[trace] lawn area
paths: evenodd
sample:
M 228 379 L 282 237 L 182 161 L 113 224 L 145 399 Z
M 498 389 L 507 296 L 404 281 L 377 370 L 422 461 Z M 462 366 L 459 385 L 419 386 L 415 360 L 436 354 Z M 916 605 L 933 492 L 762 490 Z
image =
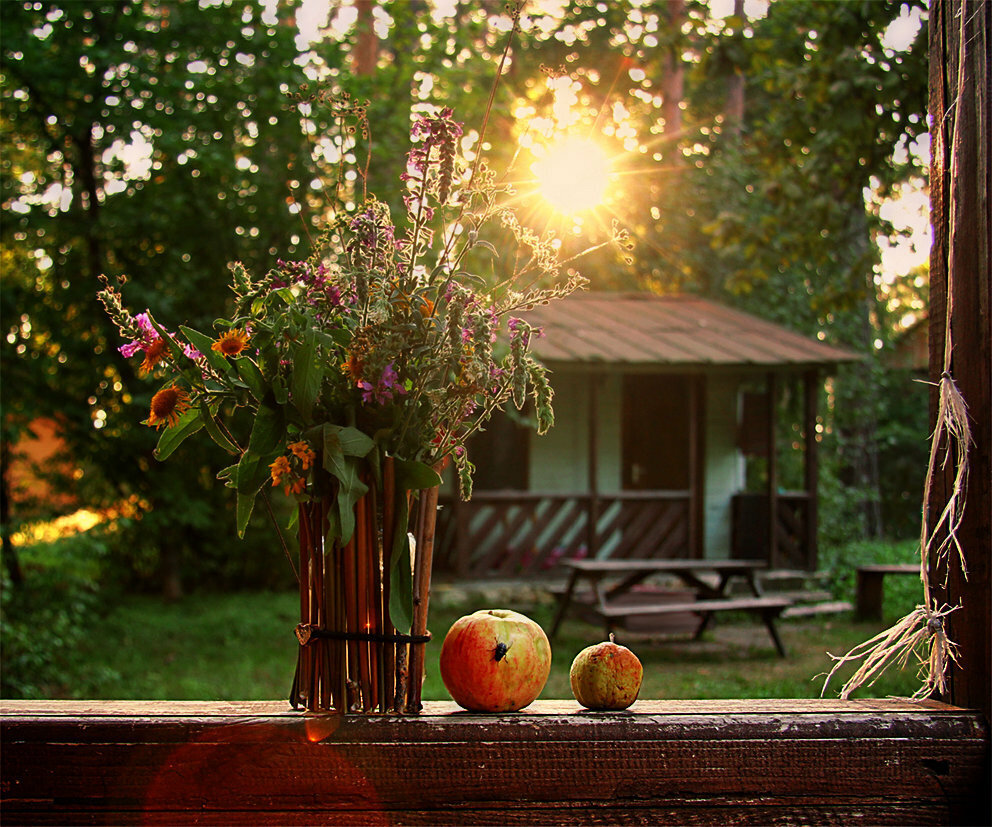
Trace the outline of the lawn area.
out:
M 59 669 L 61 680 L 38 688 L 41 696 L 86 699 L 172 699 L 258 700 L 286 697 L 294 673 L 298 598 L 294 593 L 197 594 L 171 605 L 151 596 L 124 598 L 88 625 L 80 643 L 67 653 Z M 810 620 L 781 620 L 780 630 L 790 655 L 779 659 L 761 622 L 743 617 L 738 622 L 720 619 L 701 641 L 630 642 L 646 668 L 641 697 L 663 699 L 762 697 L 818 698 L 824 673 L 832 665 L 826 653 L 842 654 L 879 631 L 880 624 L 856 624 L 846 614 Z M 534 588 L 522 588 L 518 600 L 509 605 L 512 592 L 500 596 L 503 606 L 485 603 L 493 595 L 437 586 L 429 623 L 435 638 L 429 645 L 424 699 L 448 700 L 436 666 L 443 635 L 455 618 L 480 608 L 514 608 L 531 616 L 548 630 L 555 606 Z M 601 630 L 577 620 L 566 622 L 553 647 L 553 671 L 541 698 L 571 698 L 567 671 L 580 648 L 600 640 Z M 917 687 L 912 663 L 904 673 L 892 671 L 859 697 L 911 694 Z

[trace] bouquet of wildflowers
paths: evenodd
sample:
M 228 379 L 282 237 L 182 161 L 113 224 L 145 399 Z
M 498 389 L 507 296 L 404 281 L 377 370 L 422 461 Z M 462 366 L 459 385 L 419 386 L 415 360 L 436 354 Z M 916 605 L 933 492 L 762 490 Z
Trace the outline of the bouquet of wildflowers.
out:
M 330 223 L 307 261 L 276 261 L 270 271 L 256 276 L 239 264 L 231 265 L 232 312 L 208 333 L 187 327 L 168 328 L 149 311 L 131 315 L 116 288 L 106 282 L 99 296 L 127 342 L 120 349 L 125 356 L 141 359 L 140 373 L 163 378 L 145 423 L 162 430 L 156 454 L 164 460 L 187 438 L 202 430 L 235 458 L 218 476 L 238 493 L 238 533 L 244 533 L 256 497 L 271 485 L 300 500 L 325 496 L 331 486 L 338 505 L 334 535 L 347 542 L 353 527 L 352 506 L 367 488 L 358 471 L 364 461 L 377 468 L 384 456 L 400 462 L 411 488 L 437 483 L 435 468 L 450 458 L 458 469 L 462 496 L 470 497 L 472 468 L 464 445 L 494 412 L 512 402 L 519 410 L 531 398 L 539 433 L 553 425 L 552 392 L 544 369 L 529 352 L 535 331 L 515 313 L 574 291 L 584 279 L 562 267 L 555 238 L 526 230 L 502 201 L 508 191 L 482 162 L 470 170 L 457 154 L 462 127 L 445 109 L 415 121 L 403 188 L 405 216 L 395 223 L 386 204 L 372 197 Z M 516 250 L 498 250 L 480 232 L 492 222 L 514 238 Z M 487 281 L 469 268 L 474 264 L 492 268 L 495 261 L 512 262 L 512 272 Z
M 296 630 L 300 646 L 290 703 L 312 710 L 417 712 L 420 708 L 434 525 L 441 466 L 453 460 L 463 497 L 470 497 L 472 470 L 465 443 L 496 411 L 512 403 L 520 410 L 531 399 L 539 433 L 553 425 L 552 388 L 530 349 L 535 331 L 517 313 L 579 289 L 585 280 L 565 268 L 555 237 L 527 230 L 504 203 L 512 193 L 477 156 L 470 170 L 458 153 L 463 128 L 446 108 L 414 122 L 402 189 L 403 216 L 395 222 L 386 203 L 369 196 L 333 214 L 306 261 L 276 261 L 265 274 L 250 273 L 240 264 L 231 265 L 232 310 L 209 331 L 169 326 L 149 311 L 132 315 L 117 289 L 105 280 L 100 297 L 125 340 L 123 355 L 140 360 L 139 373 L 161 380 L 145 423 L 161 431 L 155 455 L 164 460 L 186 439 L 202 430 L 233 457 L 217 476 L 237 492 L 237 528 L 243 535 L 256 500 L 275 486 L 297 501 L 301 621 Z M 365 132 L 364 107 L 331 99 L 336 117 L 357 115 Z M 509 243 L 486 241 L 486 229 L 494 223 Z M 308 98 L 303 91 L 300 104 L 328 103 L 320 94 Z

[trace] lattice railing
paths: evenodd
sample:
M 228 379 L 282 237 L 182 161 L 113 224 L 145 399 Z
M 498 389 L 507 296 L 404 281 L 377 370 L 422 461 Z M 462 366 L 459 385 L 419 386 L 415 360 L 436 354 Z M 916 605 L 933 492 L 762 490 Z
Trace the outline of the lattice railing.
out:
M 523 492 L 479 492 L 468 502 L 455 502 L 453 498 L 443 498 L 438 519 L 434 569 L 467 577 L 512 577 L 553 572 L 561 559 L 578 557 L 689 557 L 689 491 L 657 491 L 653 492 L 627 492 L 593 497 L 587 494 L 547 494 Z

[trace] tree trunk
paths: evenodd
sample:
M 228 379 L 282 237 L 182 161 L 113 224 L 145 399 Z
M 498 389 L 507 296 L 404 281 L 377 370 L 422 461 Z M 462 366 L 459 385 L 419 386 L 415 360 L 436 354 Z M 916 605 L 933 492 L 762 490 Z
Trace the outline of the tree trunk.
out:
M 677 142 L 682 132 L 682 121 L 681 106 L 684 95 L 684 70 L 681 52 L 682 35 L 681 28 L 685 19 L 685 0 L 667 0 L 667 26 L 671 43 L 665 50 L 662 61 L 662 116 L 664 120 L 664 133 L 669 140 L 673 149 L 677 149 Z M 677 159 L 679 155 L 677 151 L 673 153 L 673 159 Z
M 734 65 L 733 72 L 728 80 L 728 84 L 726 108 L 726 125 L 727 133 L 735 137 L 739 136 L 743 127 L 745 108 L 745 76 L 742 68 Z M 742 27 L 746 24 L 747 20 L 744 7 L 744 0 L 735 0 L 733 16 L 742 21 Z
M 355 6 L 358 14 L 357 23 L 357 40 L 353 56 L 353 65 L 356 75 L 363 76 L 369 76 L 374 73 L 378 54 L 378 42 L 374 27 L 374 21 L 373 10 L 375 5 L 374 0 L 355 0 Z

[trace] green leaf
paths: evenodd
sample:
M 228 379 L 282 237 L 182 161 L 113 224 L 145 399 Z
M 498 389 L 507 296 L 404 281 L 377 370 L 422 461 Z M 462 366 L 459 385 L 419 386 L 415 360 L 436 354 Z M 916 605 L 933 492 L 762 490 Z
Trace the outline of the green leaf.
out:
M 215 443 L 230 454 L 240 454 L 241 450 L 234 442 L 221 431 L 214 419 L 213 415 L 205 401 L 202 401 L 199 408 L 204 426 Z
M 286 405 L 289 397 L 288 390 L 283 379 L 279 376 L 274 376 L 272 382 L 272 389 L 273 397 L 278 405 Z
M 239 463 L 234 464 L 226 467 L 216 474 L 217 479 L 225 482 L 225 486 L 237 489 Z
M 441 479 L 437 472 L 429 466 L 420 462 L 409 460 L 403 460 L 398 458 L 394 460 L 396 486 L 405 491 L 425 489 L 440 485 Z
M 340 473 L 332 472 L 339 481 L 339 485 L 336 500 L 340 522 L 340 539 L 343 544 L 349 542 L 355 530 L 355 506 L 358 500 L 368 492 L 368 486 L 360 480 L 359 463 L 355 458 L 347 458 L 343 464 L 343 468 Z
M 322 447 L 321 457 L 324 470 L 338 478 L 345 474 L 345 457 L 339 434 L 340 428 L 326 423 L 321 429 L 322 433 L 321 439 Z
M 202 429 L 204 425 L 199 408 L 191 408 L 180 415 L 176 424 L 165 429 L 161 435 L 154 453 L 157 460 L 162 461 L 168 458 L 185 439 Z
M 303 341 L 293 348 L 293 368 L 291 378 L 291 390 L 293 403 L 306 422 L 311 418 L 314 404 L 318 396 L 323 377 L 323 371 L 317 363 L 317 345 L 313 330 L 306 328 L 303 334 Z
M 251 451 L 245 451 L 237 465 L 237 473 L 231 476 L 235 483 L 235 487 L 239 494 L 244 493 L 254 494 L 268 475 L 267 466 L 261 466 L 263 457 Z
M 358 429 L 325 423 L 319 429 L 319 443 L 322 447 L 322 467 L 345 485 L 353 474 L 347 458 L 364 458 L 374 447 L 374 441 Z M 309 438 L 317 441 L 318 434 L 314 433 L 315 428 L 306 434 Z
M 238 537 L 243 538 L 246 529 L 252 513 L 257 493 L 246 493 L 238 492 L 237 497 L 237 512 L 236 516 Z
M 375 445 L 374 441 L 366 434 L 356 428 L 351 427 L 329 426 L 337 429 L 343 453 L 348 456 L 359 457 L 366 457 Z
M 266 383 L 258 366 L 253 360 L 246 356 L 242 356 L 234 360 L 234 365 L 240 378 L 245 383 L 256 400 L 261 401 L 264 397 L 266 393 Z
M 206 360 L 209 365 L 220 374 L 225 374 L 229 372 L 231 367 L 227 359 L 217 351 L 211 350 L 214 340 L 202 333 L 186 326 L 180 326 L 180 330 L 190 343 Z
M 237 490 L 237 525 L 239 537 L 243 537 L 244 531 L 250 518 L 257 495 L 270 477 L 269 465 L 276 454 L 259 455 L 249 450 L 244 453 L 236 467 L 233 471 L 229 468 L 222 473 L 228 472 L 227 477 Z
M 324 452 L 361 458 L 367 456 L 375 446 L 373 439 L 357 428 L 341 426 L 330 423 L 324 423 L 317 429 L 312 429 L 305 434 L 310 441 L 322 444 Z
M 395 510 L 395 532 L 390 541 L 390 617 L 395 628 L 409 630 L 412 624 L 413 604 L 413 588 L 410 555 L 410 540 L 408 534 L 409 510 L 407 492 L 429 488 L 441 484 L 440 476 L 429 466 L 417 461 L 394 459 L 396 495 Z
M 410 560 L 409 515 L 409 500 L 405 490 L 399 485 L 398 472 L 394 507 L 395 517 L 393 538 L 387 538 L 390 543 L 390 598 L 389 611 L 392 624 L 399 630 L 408 631 L 412 628 L 413 598 L 412 565 Z
M 277 449 L 281 444 L 285 435 L 285 425 L 281 410 L 261 402 L 256 412 L 247 450 L 258 455 L 268 455 Z
M 413 605 L 413 593 L 412 570 L 410 563 L 410 542 L 406 527 L 408 515 L 404 514 L 402 522 L 398 521 L 397 537 L 394 544 L 391 563 L 389 615 L 393 626 L 402 633 L 408 633 L 412 627 Z M 399 497 L 405 504 L 406 496 Z

